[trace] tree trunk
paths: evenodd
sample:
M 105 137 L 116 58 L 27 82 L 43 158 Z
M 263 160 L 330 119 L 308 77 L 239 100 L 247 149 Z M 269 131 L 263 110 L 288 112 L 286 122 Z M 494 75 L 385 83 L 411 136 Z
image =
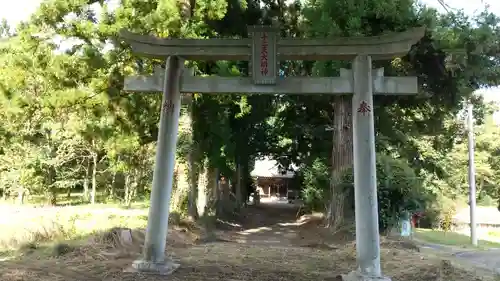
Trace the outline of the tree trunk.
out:
M 242 188 L 242 168 L 240 164 L 238 163 L 236 167 L 236 183 L 235 194 L 237 206 L 239 208 L 241 208 L 243 199 Z
M 72 188 L 75 186 L 73 185 L 72 185 L 67 188 L 67 192 L 66 196 L 68 200 L 69 199 L 71 198 L 71 194 Z
M 96 200 L 97 179 L 97 171 L 98 157 L 97 153 L 93 153 L 92 158 L 93 163 L 92 164 L 92 181 L 91 200 L 91 204 L 95 204 Z
M 180 161 L 176 161 L 173 183 L 175 184 L 172 190 L 171 205 L 171 209 L 181 213 L 185 212 L 186 205 L 189 195 L 189 181 L 188 177 L 187 164 Z
M 108 193 L 109 198 L 114 199 L 115 199 L 117 195 L 116 192 L 116 188 L 118 173 L 118 171 L 114 170 L 112 174 L 112 180 L 111 185 L 109 189 L 109 195 Z M 118 163 L 119 163 L 121 158 L 120 155 L 118 155 L 116 161 Z
M 208 175 L 209 177 L 207 189 L 209 192 L 209 210 L 212 211 L 216 211 L 218 208 L 219 201 L 220 196 L 219 181 L 219 169 L 211 165 L 209 165 L 208 170 Z
M 111 183 L 108 196 L 109 198 L 114 199 L 116 195 L 115 188 L 116 190 L 116 182 L 117 172 L 113 170 Z
M 19 205 L 23 205 L 24 203 L 25 195 L 25 191 L 24 187 L 20 186 L 22 187 L 19 187 L 18 192 L 18 203 Z
M 48 200 L 48 204 L 51 206 L 56 206 L 57 204 L 57 193 L 55 188 L 54 187 L 50 187 L 49 189 Z
M 197 203 L 196 201 L 198 216 L 203 217 L 208 206 L 209 200 L 208 191 L 210 190 L 206 188 L 209 186 L 208 181 L 209 183 L 209 178 L 208 159 L 204 159 L 203 164 L 201 167 L 200 172 L 198 179 L 197 198 Z
M 124 194 L 124 201 L 125 205 L 129 205 L 130 199 L 130 173 L 126 173 L 125 180 L 125 184 L 124 182 L 125 187 Z
M 188 178 L 189 183 L 188 206 L 188 213 L 190 217 L 194 220 L 198 218 L 198 210 L 197 206 L 198 194 L 198 184 L 197 186 L 199 171 L 198 166 L 196 163 L 196 153 L 198 149 L 197 145 L 193 143 L 195 141 L 191 139 L 191 143 L 188 156 L 188 165 L 187 165 L 189 176 L 189 180 Z M 193 116 L 191 113 L 191 123 Z M 191 125 L 192 128 L 192 122 Z
M 57 205 L 57 187 L 55 186 L 56 178 L 56 171 L 54 167 L 49 167 L 48 170 L 48 180 L 49 192 L 48 197 L 49 205 L 53 206 Z
M 250 194 L 255 190 L 251 189 L 251 188 L 253 184 L 252 180 L 249 177 L 250 172 L 251 172 L 248 164 L 249 162 L 248 156 L 246 156 L 245 161 L 242 163 L 246 163 L 240 166 L 241 173 L 240 174 L 242 193 L 242 203 L 246 206 L 249 200 Z
M 188 175 L 187 179 L 188 183 L 188 214 L 190 218 L 194 220 L 199 217 L 198 198 L 199 191 L 198 190 L 198 176 L 200 172 L 199 167 L 196 163 L 198 154 L 199 147 L 194 138 L 194 111 L 193 113 L 195 99 L 192 93 L 188 106 L 189 121 L 190 133 L 190 145 L 187 157 L 187 167 L 186 171 Z M 192 12 L 196 4 L 196 0 L 178 0 L 180 14 L 184 22 L 189 22 L 192 16 Z
M 218 207 L 217 212 L 218 210 L 217 216 L 218 218 L 223 217 L 227 217 L 233 215 L 240 207 L 240 205 L 236 205 L 236 203 L 231 196 L 231 192 L 230 181 L 226 177 L 218 179 L 218 184 L 219 193 L 218 198 Z
M 87 164 L 85 176 L 83 186 L 84 191 L 83 194 L 83 198 L 86 203 L 90 202 L 89 201 L 89 187 L 90 169 L 90 163 L 92 163 L 88 160 L 87 159 Z
M 135 171 L 133 171 L 131 176 L 129 176 L 129 179 L 128 186 L 129 184 L 128 191 L 126 202 L 126 206 L 129 207 L 130 207 L 132 202 L 136 195 L 138 184 L 138 174 L 136 169 Z
M 144 179 L 144 169 L 139 168 L 137 171 L 137 175 L 136 180 L 137 185 L 135 190 L 134 193 L 134 197 L 138 195 L 144 194 L 145 190 L 144 183 L 143 177 Z M 143 165 L 144 165 L 144 163 L 140 163 Z
M 335 96 L 333 105 L 334 115 L 333 138 L 331 165 L 330 198 L 330 202 L 327 208 L 327 222 L 329 227 L 336 229 L 343 224 L 344 216 L 344 211 L 345 191 L 341 181 L 341 177 L 345 170 L 352 166 L 353 157 L 352 136 L 352 105 L 351 98 L 348 96 Z

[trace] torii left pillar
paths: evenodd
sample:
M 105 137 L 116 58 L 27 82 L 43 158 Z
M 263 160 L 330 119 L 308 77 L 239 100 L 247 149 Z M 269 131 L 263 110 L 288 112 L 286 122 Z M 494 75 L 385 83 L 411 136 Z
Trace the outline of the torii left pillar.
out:
M 183 59 L 175 56 L 172 56 L 167 59 L 163 87 L 163 95 L 162 99 L 156 155 L 148 220 L 142 259 L 135 261 L 132 265 L 132 269 L 139 272 L 166 275 L 170 274 L 179 267 L 179 264 L 173 262 L 170 258 L 165 256 L 166 241 L 168 230 L 168 223 L 170 203 L 173 183 L 173 174 L 175 163 L 175 157 L 181 101 L 180 82 L 183 66 Z

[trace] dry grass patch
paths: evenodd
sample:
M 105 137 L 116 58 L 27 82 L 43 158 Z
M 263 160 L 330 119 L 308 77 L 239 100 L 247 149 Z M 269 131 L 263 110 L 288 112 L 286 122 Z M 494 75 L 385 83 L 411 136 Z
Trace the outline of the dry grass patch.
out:
M 308 281 L 335 280 L 338 275 L 348 273 L 356 267 L 356 251 L 351 228 L 343 229 L 334 233 L 322 227 L 321 220 L 314 215 L 280 227 L 290 228 L 297 237 L 290 239 L 289 243 L 281 246 L 227 242 L 206 243 L 209 239 L 204 238 L 215 235 L 194 223 L 177 220 L 178 224 L 170 229 L 167 244 L 167 252 L 182 265 L 168 280 L 177 281 L 192 281 L 207 280 L 234 281 L 259 280 L 266 281 L 287 280 Z M 73 244 L 57 243 L 48 247 L 52 255 L 36 250 L 15 260 L 0 262 L 0 281 L 49 281 L 58 280 L 73 281 L 80 280 L 89 281 L 118 280 L 122 281 L 143 280 L 149 281 L 165 280 L 165 277 L 128 273 L 122 272 L 140 256 L 144 240 L 144 229 L 133 225 L 145 224 L 145 218 L 136 219 L 130 214 L 120 214 L 114 213 L 111 220 L 107 211 L 99 214 L 84 215 L 80 213 L 74 223 L 67 223 L 70 219 L 64 219 L 58 222 L 53 218 L 47 222 L 50 227 L 54 221 L 64 229 L 56 236 L 61 238 L 76 236 L 71 233 L 86 229 L 91 235 Z M 396 281 L 474 281 L 480 275 L 471 269 L 465 270 L 456 266 L 451 262 L 434 255 L 418 251 L 418 247 L 408 241 L 383 238 L 381 256 L 384 273 Z M 114 228 L 110 231 L 100 231 L 104 228 L 110 228 L 115 226 L 130 227 L 130 240 L 124 241 L 120 234 L 121 228 Z M 324 247 L 315 245 L 310 241 L 314 241 L 334 246 Z M 49 234 L 58 232 L 47 231 L 44 239 L 49 239 Z M 31 233 L 42 233 L 37 226 Z M 282 236 L 268 232 L 274 238 Z M 36 241 L 35 236 L 27 236 L 31 240 Z M 66 208 L 64 215 L 70 215 Z M 75 223 L 81 220 L 87 223 Z M 261 214 L 259 218 L 267 218 Z
M 301 247 L 279 247 L 230 243 L 214 243 L 202 245 L 192 245 L 192 241 L 186 241 L 189 246 L 172 243 L 168 243 L 168 250 L 181 264 L 181 268 L 168 278 L 173 281 L 206 280 L 298 280 L 302 281 L 315 280 L 333 280 L 339 274 L 349 272 L 355 268 L 355 249 L 353 243 L 336 250 L 325 250 Z M 138 275 L 122 272 L 140 253 L 141 234 L 134 245 L 125 249 L 116 247 L 110 244 L 101 244 L 96 240 L 63 257 L 50 259 L 42 261 L 31 258 L 0 265 L 3 267 L 0 274 L 1 280 L 9 281 L 26 280 L 45 281 L 54 280 L 137 280 Z M 382 248 L 382 259 L 384 272 L 394 280 L 403 281 L 439 280 L 462 281 L 481 280 L 473 273 L 455 268 L 450 262 L 427 256 L 411 250 L 391 249 Z M 140 276 L 140 280 L 165 280 L 161 276 Z
M 169 232 L 167 251 L 182 266 L 167 280 L 178 281 L 218 280 L 231 281 L 258 280 L 268 281 L 285 280 L 307 281 L 334 280 L 340 274 L 347 273 L 354 269 L 356 264 L 355 242 L 340 245 L 335 249 L 327 249 L 311 247 L 258 245 L 224 242 L 201 244 L 197 242 L 206 233 L 194 224 L 185 224 L 184 226 L 172 228 Z M 132 274 L 122 272 L 140 255 L 144 237 L 144 231 L 135 229 L 132 233 L 132 243 L 123 243 L 115 233 L 105 232 L 88 239 L 80 246 L 65 255 L 41 259 L 34 255 L 19 260 L 0 264 L 0 280 L 10 281 L 31 280 L 37 281 L 68 280 L 83 280 L 87 281 L 100 280 L 119 280 L 123 281 L 142 280 L 150 281 L 157 280 L 165 280 L 165 277 Z M 469 281 L 480 280 L 477 273 L 455 267 L 453 263 L 435 256 L 419 252 L 414 248 L 407 246 L 410 242 L 385 238 L 382 242 L 382 261 L 384 273 L 398 281 Z
M 23 208 L 10 209 L 6 211 L 8 212 L 0 221 L 0 251 L 9 251 L 21 248 L 36 248 L 43 243 L 77 239 L 117 226 L 136 228 L 141 228 L 145 226 L 147 221 L 146 212 L 142 210 L 124 210 L 117 208 L 111 208 L 101 209 L 78 207 L 60 207 L 44 208 L 22 207 Z

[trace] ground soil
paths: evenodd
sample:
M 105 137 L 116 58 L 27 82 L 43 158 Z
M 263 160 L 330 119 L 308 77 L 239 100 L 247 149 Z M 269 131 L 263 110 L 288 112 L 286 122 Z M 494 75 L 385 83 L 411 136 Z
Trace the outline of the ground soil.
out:
M 343 229 L 334 233 L 322 226 L 320 216 L 305 216 L 297 218 L 297 208 L 285 202 L 252 206 L 246 210 L 240 222 L 220 222 L 227 226 L 209 233 L 195 225 L 188 225 L 174 227 L 169 231 L 167 253 L 182 266 L 169 277 L 146 275 L 123 272 L 140 255 L 144 234 L 142 230 L 133 230 L 133 244 L 121 245 L 104 238 L 108 236 L 102 234 L 88 239 L 57 256 L 44 254 L 34 251 L 15 260 L 0 262 L 0 280 L 9 281 L 33 280 L 42 281 L 63 280 L 67 281 L 120 280 L 124 281 L 141 280 L 171 280 L 175 281 L 216 280 L 232 281 L 255 280 L 295 280 L 300 281 L 317 280 L 337 280 L 339 274 L 344 274 L 354 269 L 356 265 L 355 245 L 351 228 Z M 410 242 L 395 239 L 383 238 L 382 243 L 382 260 L 384 273 L 396 280 L 405 281 L 437 280 L 464 281 L 480 280 L 480 276 L 492 277 L 482 272 L 477 272 L 474 267 L 464 268 L 456 266 L 454 262 L 432 254 L 419 252 L 417 246 Z

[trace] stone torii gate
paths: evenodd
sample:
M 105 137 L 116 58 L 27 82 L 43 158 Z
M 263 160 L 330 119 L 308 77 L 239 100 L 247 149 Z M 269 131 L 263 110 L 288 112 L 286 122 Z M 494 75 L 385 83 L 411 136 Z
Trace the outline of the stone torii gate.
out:
M 136 54 L 149 57 L 167 59 L 165 70 L 155 69 L 154 75 L 129 77 L 125 81 L 125 90 L 136 92 L 163 92 L 159 131 L 150 207 L 143 258 L 132 265 L 135 270 L 160 274 L 171 274 L 179 265 L 165 257 L 165 251 L 178 129 L 181 93 L 205 93 L 209 94 L 224 93 L 296 94 L 353 94 L 353 141 L 357 261 L 358 269 L 345 277 L 349 280 L 389 280 L 381 273 L 379 230 L 377 199 L 375 145 L 373 105 L 373 94 L 392 95 L 417 94 L 418 90 L 416 77 L 384 77 L 382 69 L 372 70 L 372 60 L 385 60 L 405 55 L 409 50 L 424 34 L 424 28 L 418 28 L 404 32 L 372 37 L 321 39 L 295 39 L 279 38 L 277 28 L 266 26 L 253 26 L 249 28 L 250 38 L 246 39 L 164 39 L 122 31 L 121 36 L 131 47 Z M 353 60 L 352 70 L 342 69 L 339 77 L 278 77 L 279 60 L 332 60 Z M 197 77 L 183 71 L 184 60 L 251 60 L 251 77 Z

